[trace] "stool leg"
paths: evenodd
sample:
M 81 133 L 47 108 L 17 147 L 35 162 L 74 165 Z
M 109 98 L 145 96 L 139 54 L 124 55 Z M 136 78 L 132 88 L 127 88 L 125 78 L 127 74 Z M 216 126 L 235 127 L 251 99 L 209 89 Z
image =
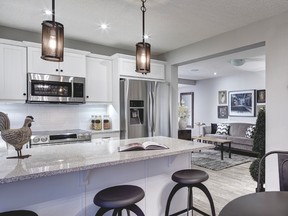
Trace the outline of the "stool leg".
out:
M 130 211 L 126 209 L 127 215 L 128 216 L 130 216 Z
M 112 209 L 104 208 L 100 208 L 97 212 L 95 216 L 102 216 L 107 212 L 111 210 Z
M 186 185 L 176 184 L 173 188 L 169 195 L 166 206 L 165 215 L 165 216 L 169 216 L 169 211 L 171 202 L 173 197 L 178 190 L 184 187 L 186 187 Z
M 126 209 L 133 212 L 138 216 L 145 216 L 142 210 L 135 204 L 128 206 Z M 130 216 L 130 211 L 129 214 Z
M 122 212 L 123 208 L 116 208 L 118 209 L 114 209 L 112 216 L 122 216 Z
M 212 216 L 216 216 L 215 211 L 214 203 L 211 195 L 209 191 L 205 185 L 201 183 L 197 184 L 193 186 L 196 187 L 203 191 L 208 199 L 210 203 L 211 213 L 212 211 Z
M 192 215 L 193 216 L 193 210 L 192 208 L 193 204 L 193 200 L 192 193 L 193 195 L 192 191 L 192 187 L 188 187 L 188 191 L 187 206 L 187 216 L 189 216 L 189 212 L 191 209 Z

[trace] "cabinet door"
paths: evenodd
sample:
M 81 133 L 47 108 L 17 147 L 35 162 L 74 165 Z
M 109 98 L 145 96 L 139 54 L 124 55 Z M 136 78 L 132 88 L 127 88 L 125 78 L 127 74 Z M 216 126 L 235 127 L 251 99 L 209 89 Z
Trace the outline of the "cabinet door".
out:
M 64 61 L 60 63 L 60 70 L 59 70 L 61 75 L 77 77 L 85 77 L 86 75 L 86 56 L 81 54 L 72 53 L 66 52 L 64 52 Z
M 85 77 L 86 73 L 86 60 L 85 55 L 73 53 L 70 53 L 64 50 L 64 61 L 62 62 L 57 62 L 47 61 L 40 58 L 41 56 L 41 49 L 36 47 L 28 47 L 28 72 L 31 73 L 49 74 L 54 75 L 61 75 L 68 76 L 81 77 Z
M 91 57 L 87 57 L 86 61 L 87 61 L 86 85 L 86 101 L 89 102 L 112 102 L 112 61 L 110 60 Z
M 138 74 L 135 70 L 135 60 L 129 59 L 120 59 L 119 62 L 119 74 L 122 76 L 136 77 L 144 79 L 151 79 L 164 80 L 165 78 L 165 65 L 160 63 L 152 62 L 151 64 L 150 73 L 145 74 L 139 73 Z
M 26 84 L 27 86 L 26 79 L 27 79 L 26 74 L 26 48 L 17 46 L 0 44 L 0 66 L 1 64 L 0 71 L 0 99 L 5 100 L 26 100 Z
M 41 50 L 40 48 L 32 47 L 28 47 L 28 72 L 31 73 L 49 74 L 53 75 L 57 75 L 58 73 L 58 71 L 59 63 L 55 62 L 48 61 L 41 59 Z

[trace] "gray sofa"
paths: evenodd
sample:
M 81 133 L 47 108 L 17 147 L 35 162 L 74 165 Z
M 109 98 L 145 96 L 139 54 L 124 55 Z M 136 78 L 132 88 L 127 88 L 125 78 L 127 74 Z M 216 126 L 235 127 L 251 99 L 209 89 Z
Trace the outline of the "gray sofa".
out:
M 229 134 L 230 135 L 226 135 L 212 134 L 211 131 L 211 126 L 205 126 L 202 128 L 202 132 L 203 136 L 210 137 L 212 137 L 224 139 L 228 139 L 232 141 L 231 144 L 231 148 L 244 151 L 253 152 L 252 150 L 253 144 L 253 138 L 246 138 L 245 136 L 247 128 L 254 124 L 244 123 L 226 123 L 230 125 Z

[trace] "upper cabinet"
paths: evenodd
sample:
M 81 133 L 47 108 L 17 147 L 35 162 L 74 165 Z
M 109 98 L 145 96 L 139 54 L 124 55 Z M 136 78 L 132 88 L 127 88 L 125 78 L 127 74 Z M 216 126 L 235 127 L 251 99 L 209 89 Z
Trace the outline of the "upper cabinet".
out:
M 86 80 L 86 101 L 89 102 L 107 102 L 111 103 L 112 101 L 112 62 L 108 57 L 97 55 L 90 55 L 86 60 L 87 67 Z
M 27 80 L 26 71 L 26 48 L 24 47 L 5 44 L 0 44 L 0 100 L 26 100 L 26 78 Z
M 142 79 L 164 80 L 165 80 L 165 62 L 155 60 L 151 60 L 150 73 L 144 74 L 135 72 L 136 65 L 135 61 L 135 57 L 117 54 L 115 59 L 117 62 L 118 68 L 118 72 L 120 76 L 131 77 Z
M 67 49 L 64 50 L 64 61 L 62 62 L 56 62 L 48 61 L 41 59 L 41 48 L 35 47 L 28 47 L 28 72 L 31 73 L 36 73 L 56 75 L 60 75 L 78 77 L 85 77 L 86 75 L 86 54 L 88 53 L 80 51 L 75 53 L 70 51 Z

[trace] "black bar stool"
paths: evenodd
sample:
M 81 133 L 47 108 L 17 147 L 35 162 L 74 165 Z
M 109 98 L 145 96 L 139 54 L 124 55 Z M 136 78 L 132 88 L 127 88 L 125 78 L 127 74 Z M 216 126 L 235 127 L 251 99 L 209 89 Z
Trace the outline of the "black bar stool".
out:
M 122 210 L 126 209 L 128 216 L 130 216 L 130 211 L 134 212 L 137 216 L 145 216 L 141 209 L 135 204 L 144 198 L 145 194 L 142 188 L 138 187 L 139 186 L 127 185 L 121 185 L 119 186 L 115 186 L 104 189 L 97 193 L 94 198 L 94 204 L 100 207 L 101 208 L 97 211 L 96 216 L 100 216 L 104 215 L 107 211 L 113 210 L 113 216 L 122 216 Z
M 0 216 L 39 216 L 34 212 L 26 210 L 14 210 L 16 211 L 12 211 L 4 212 L 0 213 Z
M 193 202 L 192 197 L 193 193 L 192 188 L 194 187 L 198 188 L 204 192 L 208 199 L 210 203 L 211 213 L 212 211 L 212 216 L 215 216 L 215 209 L 212 197 L 210 193 L 205 185 L 200 182 L 202 182 L 206 181 L 209 177 L 207 173 L 201 170 L 193 169 L 184 169 L 186 170 L 182 170 L 175 172 L 172 176 L 172 180 L 176 182 L 177 183 L 173 188 L 168 198 L 166 206 L 165 215 L 165 216 L 169 216 L 169 211 L 171 202 L 173 197 L 176 193 L 179 190 L 184 187 L 188 187 L 188 196 L 187 209 L 185 209 L 170 215 L 171 216 L 176 216 L 184 213 L 187 212 L 187 216 L 190 210 L 194 210 L 199 213 L 206 216 L 210 216 L 209 215 L 197 208 L 193 207 Z

